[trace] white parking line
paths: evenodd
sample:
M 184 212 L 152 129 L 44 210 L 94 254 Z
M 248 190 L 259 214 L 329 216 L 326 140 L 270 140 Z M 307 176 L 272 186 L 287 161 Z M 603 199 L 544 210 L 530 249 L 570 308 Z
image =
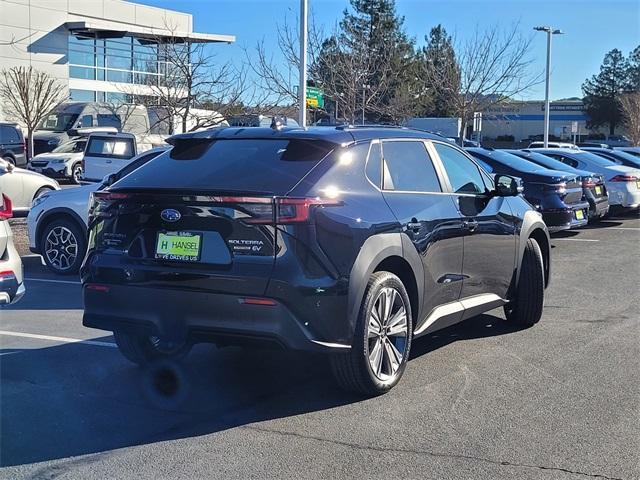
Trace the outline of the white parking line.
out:
M 65 337 L 61 337 L 44 335 L 0 330 L 0 335 L 19 337 L 43 340 L 53 341 L 65 343 L 78 343 L 96 346 L 116 348 L 118 347 L 115 343 L 90 340 L 85 340 Z
M 552 242 L 555 241 L 567 241 L 586 242 L 598 242 L 601 240 L 593 239 L 588 239 L 568 238 L 552 238 Z
M 610 229 L 617 230 L 623 230 L 636 231 L 640 231 L 640 228 L 632 227 L 605 227 L 606 230 L 612 230 Z
M 42 282 L 48 282 L 53 283 L 68 284 L 81 285 L 81 282 L 77 281 L 60 280 L 50 279 L 44 279 L 38 278 L 26 277 L 23 279 L 27 281 Z

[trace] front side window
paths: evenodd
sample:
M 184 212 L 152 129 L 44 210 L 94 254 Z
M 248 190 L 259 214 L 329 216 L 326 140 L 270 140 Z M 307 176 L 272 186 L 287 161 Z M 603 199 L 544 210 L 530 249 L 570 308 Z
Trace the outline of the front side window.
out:
M 419 141 L 385 141 L 382 146 L 383 152 L 383 189 L 388 190 L 422 192 L 442 192 L 441 187 L 434 167 L 423 142 Z
M 572 159 L 559 154 L 552 153 L 548 153 L 545 155 L 547 155 L 554 159 L 558 160 L 563 163 L 570 166 L 575 168 L 578 167 L 578 162 Z
M 450 182 L 452 188 L 455 193 L 478 194 L 484 194 L 487 189 L 480 170 L 475 163 L 458 150 L 445 144 L 434 142 L 434 146 L 441 160 Z

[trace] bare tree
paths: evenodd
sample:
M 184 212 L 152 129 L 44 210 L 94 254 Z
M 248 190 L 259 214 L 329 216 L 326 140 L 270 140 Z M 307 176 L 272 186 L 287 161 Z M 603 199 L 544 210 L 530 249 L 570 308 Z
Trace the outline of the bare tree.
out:
M 238 108 L 250 93 L 246 79 L 246 69 L 237 67 L 230 62 L 220 64 L 204 43 L 194 43 L 181 37 L 171 25 L 165 25 L 164 29 L 172 33 L 168 35 L 149 36 L 148 41 L 158 46 L 159 70 L 160 75 L 146 75 L 147 94 L 140 95 L 137 87 L 129 87 L 125 92 L 131 102 L 157 107 L 156 112 L 159 116 L 157 122 L 168 125 L 172 134 L 174 124 L 178 124 L 182 132 L 215 126 L 224 122 L 226 114 L 238 112 Z M 218 114 L 208 114 L 201 109 L 215 107 Z
M 253 50 L 245 48 L 245 56 L 258 90 L 266 93 L 263 108 L 267 108 L 267 103 L 271 110 L 279 110 L 279 107 L 289 107 L 297 104 L 298 100 L 299 68 L 300 63 L 299 50 L 300 41 L 298 25 L 298 19 L 291 20 L 285 17 L 282 23 L 276 25 L 276 32 L 278 48 L 278 56 L 268 53 L 264 40 L 258 42 Z M 323 32 L 317 25 L 312 14 L 309 24 L 308 41 L 308 64 L 311 70 L 316 62 L 323 40 Z
M 629 136 L 633 145 L 636 146 L 640 146 L 640 92 L 636 91 L 628 93 L 622 95 L 619 100 L 623 118 Z
M 33 155 L 33 133 L 49 113 L 68 98 L 66 88 L 53 77 L 46 73 L 30 67 L 19 66 L 3 70 L 0 76 L 0 99 L 3 104 L 3 109 L 7 116 L 26 126 L 29 143 L 28 155 Z
M 464 42 L 456 44 L 457 64 L 445 63 L 431 69 L 427 64 L 424 74 L 428 85 L 448 100 L 450 107 L 462 120 L 459 135 L 461 145 L 464 139 L 467 125 L 472 118 L 474 112 L 481 112 L 495 105 L 506 101 L 529 90 L 541 81 L 542 75 L 531 71 L 533 60 L 531 53 L 532 36 L 524 37 L 519 32 L 520 26 L 516 24 L 509 30 L 496 26 L 484 31 L 476 29 L 474 34 Z

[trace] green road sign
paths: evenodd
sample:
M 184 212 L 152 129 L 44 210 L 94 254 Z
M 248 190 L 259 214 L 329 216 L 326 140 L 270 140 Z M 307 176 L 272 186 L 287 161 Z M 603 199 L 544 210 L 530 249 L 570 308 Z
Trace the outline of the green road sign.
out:
M 315 87 L 307 87 L 306 92 L 306 103 L 308 107 L 319 108 L 324 108 L 324 94 L 319 88 Z

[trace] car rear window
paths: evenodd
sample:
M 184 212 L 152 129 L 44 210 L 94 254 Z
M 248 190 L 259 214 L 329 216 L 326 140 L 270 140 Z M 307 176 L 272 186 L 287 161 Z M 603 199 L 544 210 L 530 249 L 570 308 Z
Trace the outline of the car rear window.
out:
M 88 142 L 88 145 L 86 149 L 85 156 L 98 157 L 107 157 L 130 158 L 134 156 L 134 147 L 132 138 L 119 138 L 97 137 L 91 136 Z
M 182 146 L 182 152 L 176 147 L 170 152 L 160 156 L 121 180 L 118 184 L 118 188 L 151 188 L 183 190 L 247 191 L 280 194 L 288 192 L 316 165 L 334 149 L 334 144 L 320 140 L 294 139 L 221 139 L 212 141 L 204 148 L 198 148 L 196 141 L 194 149 Z M 185 147 L 196 155 L 184 155 Z
M 534 163 L 512 154 L 496 150 L 474 150 L 470 149 L 469 152 L 475 156 L 480 158 L 495 168 L 497 163 L 521 172 L 532 173 L 540 171 L 541 169 L 540 165 Z

